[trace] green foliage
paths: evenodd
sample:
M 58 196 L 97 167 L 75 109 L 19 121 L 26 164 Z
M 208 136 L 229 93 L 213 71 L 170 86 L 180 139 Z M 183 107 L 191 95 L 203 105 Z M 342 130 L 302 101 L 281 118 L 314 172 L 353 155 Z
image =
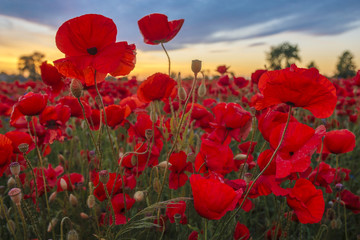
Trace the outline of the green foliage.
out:
M 296 61 L 301 61 L 301 59 L 299 55 L 299 50 L 298 45 L 294 45 L 288 42 L 285 42 L 277 46 L 272 46 L 269 53 L 268 51 L 266 54 L 267 56 L 267 60 L 270 66 L 270 69 L 275 70 L 277 70 L 285 68 L 290 67 L 291 64 L 296 63 Z
M 353 61 L 354 56 L 351 52 L 347 50 L 340 56 L 339 57 L 338 64 L 337 62 L 336 69 L 337 71 L 335 76 L 339 78 L 350 78 L 355 76 L 356 74 L 356 67 Z

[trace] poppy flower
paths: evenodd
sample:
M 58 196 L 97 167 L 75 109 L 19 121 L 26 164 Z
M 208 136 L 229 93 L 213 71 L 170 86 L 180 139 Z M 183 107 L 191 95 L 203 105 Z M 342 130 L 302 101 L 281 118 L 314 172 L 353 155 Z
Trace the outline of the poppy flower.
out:
M 234 240 L 246 240 L 250 238 L 250 232 L 246 225 L 242 224 L 239 222 L 237 222 L 234 233 Z
M 41 124 L 49 128 L 50 129 L 54 129 L 60 126 L 65 126 L 66 123 L 69 119 L 71 115 L 71 108 L 66 105 L 58 104 L 55 106 L 47 106 L 39 116 L 39 120 Z
M 180 151 L 180 152 L 171 154 L 169 161 L 171 164 L 169 168 L 170 172 L 169 177 L 169 188 L 171 189 L 175 189 L 175 190 L 182 186 L 187 182 L 188 178 L 188 176 L 184 173 L 185 171 L 189 172 L 193 172 L 192 165 L 190 162 L 187 162 L 187 156 L 184 151 Z
M 332 189 L 331 189 L 330 185 L 334 180 L 335 176 L 335 172 L 336 170 L 329 165 L 323 162 L 320 162 L 319 166 L 312 171 L 310 175 L 309 174 L 308 179 L 316 185 L 319 186 L 325 187 L 326 189 L 326 193 L 332 193 Z M 316 177 L 316 182 L 315 180 Z
M 59 28 L 56 35 L 56 44 L 59 50 L 64 53 L 66 57 L 53 62 L 59 72 L 67 77 L 77 78 L 88 86 L 94 85 L 94 73 L 97 73 L 96 77 L 97 83 L 104 81 L 105 76 L 109 73 L 114 76 L 126 75 L 131 72 L 135 65 L 135 44 L 128 45 L 127 42 L 116 42 L 117 29 L 115 23 L 109 18 L 95 14 L 87 14 L 69 20 L 62 24 Z
M 230 84 L 230 79 L 228 75 L 224 75 L 222 76 L 218 79 L 217 84 L 223 87 L 229 86 Z
M 325 134 L 324 143 L 323 153 L 330 153 L 337 154 L 350 152 L 355 148 L 356 142 L 356 138 L 354 134 L 350 131 L 346 129 L 342 129 L 340 130 L 336 130 L 330 131 Z
M 93 195 L 100 201 L 104 201 L 106 199 L 106 195 L 104 187 L 104 183 L 100 182 L 99 175 L 99 173 L 94 171 L 91 175 L 92 183 L 93 181 L 94 186 L 98 186 L 94 189 Z M 113 194 L 120 192 L 122 185 L 122 179 L 120 175 L 115 173 L 109 173 L 109 179 L 107 183 L 105 185 L 109 194 L 113 191 Z M 115 187 L 114 182 L 116 182 Z M 114 187 L 114 189 L 113 190 L 113 185 Z M 116 177 L 116 181 L 115 180 Z
M 144 38 L 144 43 L 152 45 L 156 45 L 160 43 L 165 43 L 173 39 L 177 34 L 180 30 L 184 22 L 184 19 L 174 20 L 169 22 L 167 15 L 156 13 L 155 13 L 145 16 L 138 21 L 138 24 L 140 31 Z
M 350 209 L 354 214 L 359 214 L 360 212 L 360 196 L 358 196 L 349 191 L 345 189 L 340 193 L 341 199 L 341 201 L 345 203 L 346 208 Z
M 259 80 L 263 73 L 267 72 L 267 70 L 259 69 L 261 70 L 256 70 L 255 72 L 251 74 L 251 82 L 255 84 L 258 84 Z
M 166 74 L 159 73 L 155 73 L 147 78 L 146 80 L 142 82 L 137 91 L 137 95 L 140 101 L 147 103 L 157 100 L 164 100 L 169 98 L 173 91 L 173 89 L 177 84 L 175 80 L 171 78 Z
M 0 177 L 2 176 L 4 172 L 7 168 L 11 161 L 10 160 L 11 156 L 13 152 L 12 142 L 9 138 L 2 134 L 0 134 Z
M 77 173 L 73 173 L 69 174 L 66 174 L 57 180 L 57 192 L 59 192 L 63 191 L 63 190 L 60 183 L 61 179 L 64 179 L 67 184 L 67 191 L 73 191 L 73 190 L 81 188 L 81 185 L 82 187 L 84 181 L 84 177 L 81 174 Z M 69 182 L 69 178 L 70 176 L 70 180 Z M 71 184 L 70 182 L 71 180 Z
M 310 181 L 306 179 L 300 179 L 296 181 L 295 186 L 291 190 L 291 191 L 287 197 L 287 203 L 294 211 L 298 218 L 301 223 L 305 224 L 309 223 L 311 224 L 320 222 L 323 216 L 325 208 L 325 204 L 322 191 L 320 189 L 316 189 L 314 185 Z
M 125 224 L 126 222 L 126 217 L 124 214 L 125 205 L 124 202 L 124 197 L 123 193 L 119 193 L 119 194 L 114 195 L 111 201 L 115 215 L 115 225 Z M 125 194 L 126 208 L 128 210 L 132 207 L 135 202 L 135 199 L 131 198 L 128 194 Z M 108 221 L 108 220 L 104 218 L 108 215 L 104 212 L 101 216 L 100 220 L 100 224 L 103 224 Z M 112 226 L 113 221 L 112 212 L 110 209 L 108 210 L 110 213 L 109 220 L 108 224 Z
M 16 105 L 17 109 L 24 115 L 28 116 L 32 116 L 40 114 L 43 111 L 47 104 L 48 97 L 49 96 L 38 93 L 37 93 L 30 92 L 25 95 L 20 97 L 17 104 Z
M 59 101 L 62 105 L 66 105 L 70 107 L 71 113 L 71 117 L 76 117 L 82 119 L 84 118 L 83 115 L 82 109 L 80 103 L 79 103 L 77 98 L 70 96 L 64 96 L 66 97 L 62 97 Z M 88 103 L 82 100 L 81 101 L 82 105 L 83 104 L 85 112 L 86 117 L 89 117 L 91 114 L 91 108 Z
M 18 147 L 20 144 L 25 143 L 29 145 L 29 148 L 27 152 L 25 153 L 28 153 L 35 148 L 35 145 L 31 137 L 28 133 L 14 130 L 16 131 L 11 131 L 6 133 L 5 136 L 9 138 L 11 140 L 14 154 L 15 153 L 21 153 Z
M 294 64 L 288 68 L 274 71 L 270 71 L 263 73 L 259 81 L 258 86 L 261 93 L 263 94 L 264 98 L 257 101 L 255 107 L 257 110 L 261 110 L 267 107 L 282 103 L 286 103 L 295 107 L 301 107 L 310 111 L 316 118 L 326 118 L 331 116 L 336 106 L 337 100 L 336 90 L 333 84 L 325 77 L 319 74 L 318 70 L 314 68 L 307 69 L 299 68 Z
M 114 104 L 106 107 L 105 106 L 105 111 L 107 119 L 107 125 L 114 128 L 115 127 L 123 122 L 125 118 L 129 116 L 131 112 L 131 110 L 129 106 L 127 105 L 123 106 L 115 105 Z M 103 122 L 105 122 L 105 118 L 103 118 Z
M 166 208 L 166 214 L 170 222 L 171 223 L 175 223 L 175 215 L 178 214 L 180 215 L 180 219 L 179 223 L 183 224 L 187 224 L 187 219 L 185 213 L 186 208 L 186 204 L 185 201 L 180 201 L 176 203 L 174 202 L 169 203 Z
M 238 88 L 242 88 L 246 87 L 249 83 L 250 82 L 243 77 L 234 77 L 234 82 L 235 84 Z
M 217 67 L 216 71 L 222 75 L 225 74 L 230 67 L 228 67 L 225 65 L 221 65 Z
M 224 183 L 216 177 L 210 178 L 205 178 L 198 174 L 194 174 L 190 177 L 190 181 L 193 195 L 195 209 L 199 215 L 205 218 L 213 220 L 218 220 L 222 218 L 228 211 L 232 211 L 235 207 L 241 197 L 243 191 L 241 190 L 236 191 L 231 187 Z
M 40 68 L 41 72 L 41 78 L 45 84 L 49 86 L 51 88 L 51 92 L 54 96 L 55 97 L 58 95 L 65 85 L 64 81 L 62 80 L 66 77 L 59 73 L 56 67 L 50 64 L 49 65 L 46 61 L 41 64 Z

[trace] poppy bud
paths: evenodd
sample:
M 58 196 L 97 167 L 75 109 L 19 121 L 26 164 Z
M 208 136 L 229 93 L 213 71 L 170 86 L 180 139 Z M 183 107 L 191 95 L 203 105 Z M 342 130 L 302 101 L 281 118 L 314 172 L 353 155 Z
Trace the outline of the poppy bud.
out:
M 76 79 L 72 79 L 70 86 L 70 89 L 73 96 L 77 98 L 80 98 L 82 94 L 83 90 L 83 86 L 80 80 Z
M 150 118 L 152 122 L 156 122 L 158 117 L 155 111 L 151 110 L 150 113 Z
M 65 131 L 67 135 L 72 136 L 73 131 L 72 130 L 70 127 L 67 127 Z
M 326 212 L 326 215 L 329 220 L 330 220 L 334 219 L 336 214 L 333 208 L 328 208 Z
M 58 154 L 58 159 L 60 163 L 65 163 L 65 159 L 63 155 L 62 154 Z
M 26 143 L 22 143 L 18 145 L 18 148 L 21 153 L 26 153 L 29 149 L 29 145 Z
M 136 155 L 132 155 L 131 160 L 131 164 L 134 166 L 136 166 L 138 162 Z
M 187 156 L 187 161 L 193 163 L 195 162 L 196 158 L 195 154 L 192 152 L 190 152 Z
M 73 229 L 69 231 L 67 235 L 67 240 L 76 240 L 80 239 L 78 237 L 78 232 L 77 234 L 76 230 Z
M 153 133 L 152 129 L 146 129 L 145 132 L 145 136 L 148 141 L 150 141 L 153 135 Z
M 10 219 L 7 223 L 7 229 L 11 232 L 15 232 L 16 226 L 15 222 L 14 221 Z
M 192 60 L 192 63 L 191 68 L 194 74 L 196 75 L 201 71 L 202 65 L 202 61 L 195 59 L 197 60 Z
M 252 178 L 252 174 L 250 173 L 245 173 L 244 175 L 244 179 L 247 184 L 249 184 L 249 182 L 250 182 Z
M 53 218 L 50 222 L 47 229 L 47 232 L 51 232 L 55 226 L 57 224 L 58 220 L 57 218 Z
M 178 96 L 181 101 L 185 101 L 187 96 L 187 94 L 184 88 L 182 86 L 178 88 Z
M 107 183 L 109 180 L 109 174 L 107 170 L 103 170 L 99 172 L 99 176 L 100 182 L 104 183 L 102 184 L 107 184 Z
M 133 197 L 134 198 L 136 202 L 140 202 L 143 201 L 145 195 L 143 191 L 139 191 L 135 192 L 135 193 Z
M 50 196 L 49 198 L 49 202 L 53 202 L 55 199 L 57 195 L 57 192 L 53 192 Z
M 62 189 L 62 190 L 66 191 L 68 187 L 68 186 L 64 178 L 61 178 L 60 181 L 60 185 Z
M 70 204 L 75 207 L 78 203 L 77 197 L 72 194 L 70 194 L 69 199 Z
M 99 97 L 98 94 L 95 98 L 95 100 L 96 104 L 100 107 L 102 105 L 101 102 L 101 97 Z
M 2 219 L 6 218 L 7 215 L 8 217 L 8 209 L 6 205 L 4 203 L 2 208 L 1 206 L 0 209 L 0 219 Z
M 21 205 L 20 204 L 22 198 L 21 189 L 17 188 L 12 188 L 8 193 L 8 194 L 13 202 L 17 205 Z
M 16 186 L 16 182 L 14 178 L 12 177 L 10 177 L 7 183 L 8 188 L 12 188 Z
M 12 162 L 10 165 L 10 169 L 11 173 L 15 176 L 18 176 L 20 172 L 20 164 L 17 162 Z
M 153 188 L 155 192 L 159 193 L 160 192 L 161 184 L 159 179 L 158 178 L 154 178 L 153 183 Z
M 89 217 L 89 215 L 83 212 L 81 212 L 80 215 L 81 218 L 84 219 L 88 219 Z
M 163 161 L 159 163 L 158 166 L 159 167 L 165 169 L 166 167 L 166 165 L 171 166 L 171 165 L 172 164 L 167 161 Z
M 89 195 L 87 200 L 87 204 L 89 208 L 93 208 L 95 204 L 95 196 L 93 195 Z
M 206 91 L 205 79 L 203 79 L 201 84 L 200 85 L 198 89 L 198 96 L 201 98 L 205 96 L 206 94 L 207 89 Z
M 238 154 L 233 158 L 236 160 L 244 160 L 248 157 L 246 156 L 248 155 L 240 153 Z

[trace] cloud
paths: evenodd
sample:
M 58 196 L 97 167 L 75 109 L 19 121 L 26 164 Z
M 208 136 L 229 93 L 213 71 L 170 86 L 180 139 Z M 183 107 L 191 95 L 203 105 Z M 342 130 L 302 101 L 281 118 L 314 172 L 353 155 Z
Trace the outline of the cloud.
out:
M 266 45 L 266 42 L 254 42 L 256 43 L 249 44 L 248 47 L 254 47 Z
M 87 13 L 98 13 L 112 18 L 118 26 L 118 40 L 124 40 L 136 44 L 142 50 L 153 50 L 157 47 L 145 45 L 137 25 L 137 20 L 146 15 L 155 12 L 167 14 L 170 20 L 184 18 L 185 22 L 177 37 L 172 40 L 167 48 L 172 49 L 180 48 L 192 43 L 208 43 L 232 41 L 237 41 L 243 39 L 256 39 L 284 32 L 299 32 L 316 36 L 337 35 L 359 27 L 360 24 L 353 24 L 360 21 L 360 1 L 356 0 L 343 1 L 339 0 L 316 1 L 310 0 L 295 1 L 281 0 L 270 1 L 266 0 L 254 0 L 250 1 L 228 0 L 224 1 L 212 0 L 166 0 L 160 1 L 156 0 L 102 0 L 100 5 L 98 0 L 81 0 L 77 1 L 63 0 L 55 0 L 51 1 L 45 0 L 32 1 L 24 0 L 5 0 L 0 2 L 0 14 L 12 16 L 39 23 L 46 24 L 56 29 L 66 20 Z

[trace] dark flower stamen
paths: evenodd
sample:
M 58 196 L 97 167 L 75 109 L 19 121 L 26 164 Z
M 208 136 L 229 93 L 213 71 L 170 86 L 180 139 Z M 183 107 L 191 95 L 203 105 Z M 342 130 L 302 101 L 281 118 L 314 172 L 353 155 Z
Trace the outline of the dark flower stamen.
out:
M 97 52 L 97 48 L 95 47 L 91 47 L 93 48 L 88 48 L 87 51 L 90 55 L 95 55 Z

